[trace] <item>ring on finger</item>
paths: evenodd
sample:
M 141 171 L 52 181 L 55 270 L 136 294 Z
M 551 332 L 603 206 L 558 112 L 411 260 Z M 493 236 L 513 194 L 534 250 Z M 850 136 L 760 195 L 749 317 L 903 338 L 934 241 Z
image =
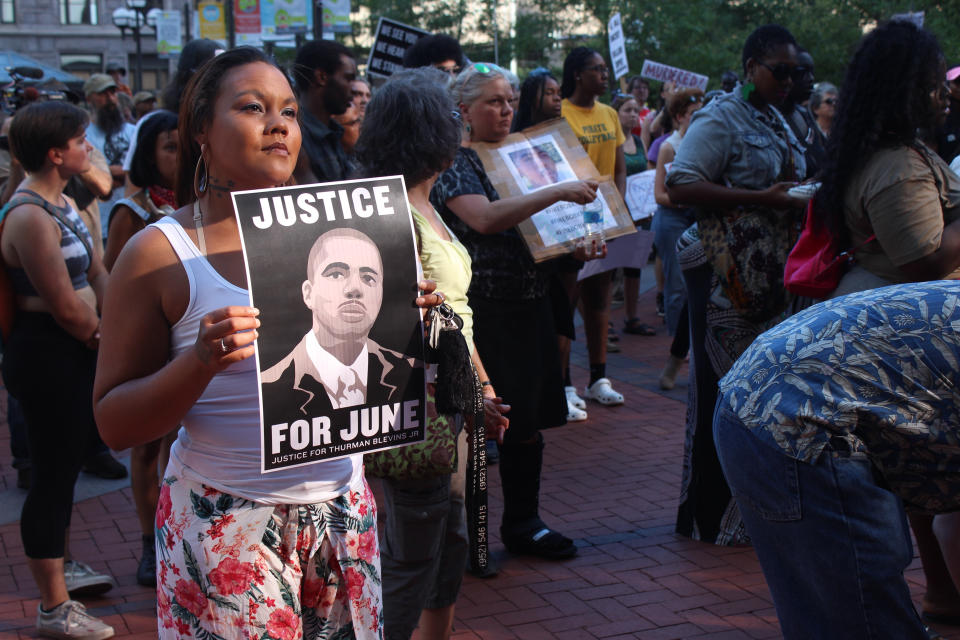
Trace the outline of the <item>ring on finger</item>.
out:
M 223 338 L 220 338 L 220 348 L 222 353 L 225 354 L 229 353 L 229 348 L 226 346 Z
M 445 303 L 445 296 L 442 292 L 438 291 L 434 293 L 439 299 L 439 304 L 441 305 Z

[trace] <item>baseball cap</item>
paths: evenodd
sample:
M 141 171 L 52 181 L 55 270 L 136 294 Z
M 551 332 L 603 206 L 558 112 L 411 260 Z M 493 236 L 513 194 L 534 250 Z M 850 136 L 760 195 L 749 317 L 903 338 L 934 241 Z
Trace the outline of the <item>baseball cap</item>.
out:
M 960 77 L 960 66 L 955 66 L 947 71 L 946 77 L 948 81 L 953 81 Z
M 156 100 L 156 96 L 150 91 L 143 90 L 136 93 L 133 97 L 133 102 L 135 105 L 141 103 L 141 102 L 154 101 Z
M 112 87 L 117 87 L 116 83 L 111 76 L 104 74 L 94 74 L 84 82 L 83 89 L 85 95 L 100 93 Z

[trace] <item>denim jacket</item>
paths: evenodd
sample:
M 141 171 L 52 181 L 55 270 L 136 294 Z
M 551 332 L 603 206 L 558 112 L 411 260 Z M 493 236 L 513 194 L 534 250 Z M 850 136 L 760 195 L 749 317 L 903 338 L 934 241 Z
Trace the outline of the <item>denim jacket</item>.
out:
M 688 184 L 705 181 L 726 186 L 758 190 L 766 189 L 777 181 L 788 152 L 793 154 L 798 179 L 805 175 L 804 147 L 794 134 L 780 113 L 771 106 L 772 116 L 764 114 L 735 93 L 719 96 L 708 105 L 695 113 L 667 176 L 667 185 Z

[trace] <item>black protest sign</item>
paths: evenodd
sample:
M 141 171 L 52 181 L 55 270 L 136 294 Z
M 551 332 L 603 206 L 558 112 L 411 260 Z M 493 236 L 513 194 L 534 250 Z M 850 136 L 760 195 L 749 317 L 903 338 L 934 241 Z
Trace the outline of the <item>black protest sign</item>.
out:
M 368 60 L 367 73 L 387 77 L 403 68 L 402 61 L 405 51 L 421 37 L 430 35 L 430 32 L 382 17 L 378 21 L 375 39 Z
M 252 303 L 260 310 L 261 325 L 256 345 L 262 431 L 261 472 L 265 472 L 423 441 L 425 420 L 424 347 L 420 312 L 413 307 L 418 271 L 413 227 L 402 177 L 390 177 L 232 193 L 239 224 Z

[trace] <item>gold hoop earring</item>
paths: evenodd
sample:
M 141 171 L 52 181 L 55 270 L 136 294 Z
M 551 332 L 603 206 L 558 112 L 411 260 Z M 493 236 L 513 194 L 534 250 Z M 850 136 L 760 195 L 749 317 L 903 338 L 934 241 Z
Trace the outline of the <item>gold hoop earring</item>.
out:
M 193 185 L 195 194 L 198 199 L 205 193 L 208 187 L 208 173 L 204 157 L 204 153 L 206 145 L 202 143 L 201 148 L 201 152 L 196 166 Z

